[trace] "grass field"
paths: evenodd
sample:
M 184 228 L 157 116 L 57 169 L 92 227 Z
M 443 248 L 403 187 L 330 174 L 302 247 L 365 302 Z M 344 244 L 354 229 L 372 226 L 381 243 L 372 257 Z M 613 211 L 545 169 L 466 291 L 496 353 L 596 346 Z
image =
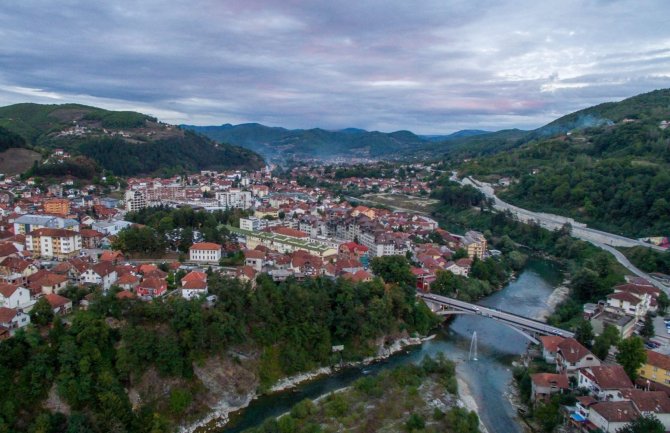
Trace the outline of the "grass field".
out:
M 22 173 L 29 169 L 35 160 L 40 161 L 42 156 L 38 153 L 28 149 L 18 148 L 11 148 L 0 153 L 0 173 L 10 176 Z
M 362 199 L 368 200 L 370 202 L 385 205 L 391 208 L 395 208 L 399 210 L 405 210 L 423 213 L 430 214 L 433 209 L 440 201 L 434 199 L 400 194 L 379 193 L 377 194 L 366 194 L 362 196 Z

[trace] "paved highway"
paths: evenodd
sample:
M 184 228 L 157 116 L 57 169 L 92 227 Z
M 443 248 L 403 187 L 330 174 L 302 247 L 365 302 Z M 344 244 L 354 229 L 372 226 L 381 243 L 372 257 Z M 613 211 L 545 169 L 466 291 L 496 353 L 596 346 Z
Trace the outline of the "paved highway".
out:
M 507 203 L 497 197 L 492 187 L 488 184 L 477 181 L 471 178 L 465 178 L 459 182 L 464 185 L 472 185 L 494 201 L 494 208 L 501 211 L 510 211 L 521 221 L 525 222 L 536 221 L 543 227 L 552 230 L 559 229 L 568 222 L 572 227 L 572 236 L 588 242 L 613 254 L 618 261 L 631 272 L 647 280 L 656 287 L 670 294 L 670 288 L 637 268 L 619 251 L 614 246 L 625 247 L 641 246 L 665 252 L 666 250 L 657 246 L 611 233 L 589 228 L 585 224 L 577 222 L 574 219 L 557 215 L 530 211 Z M 451 180 L 459 181 L 452 175 Z
M 447 306 L 454 309 L 481 315 L 486 317 L 505 322 L 511 325 L 530 331 L 540 333 L 546 335 L 558 335 L 566 337 L 574 337 L 574 333 L 558 328 L 554 327 L 542 322 L 499 310 L 477 305 L 447 297 L 428 293 L 419 293 L 417 295 L 424 300 L 441 305 Z

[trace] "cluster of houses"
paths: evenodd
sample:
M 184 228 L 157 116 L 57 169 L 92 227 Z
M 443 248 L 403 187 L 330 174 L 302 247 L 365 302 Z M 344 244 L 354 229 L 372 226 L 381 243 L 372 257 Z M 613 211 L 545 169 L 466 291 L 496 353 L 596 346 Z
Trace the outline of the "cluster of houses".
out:
M 534 402 L 547 402 L 555 394 L 579 390 L 576 404 L 565 408 L 570 431 L 585 432 L 599 431 L 613 433 L 642 415 L 653 415 L 663 423 L 666 429 L 670 431 L 670 356 L 651 350 L 647 350 L 647 361 L 640 369 L 636 383 L 632 382 L 622 367 L 610 357 L 603 361 L 575 339 L 558 336 L 544 336 L 540 338 L 543 361 L 556 366 L 556 373 L 538 373 L 531 375 L 532 390 L 530 399 Z M 659 291 L 645 280 L 638 277 L 629 277 L 626 284 L 615 286 L 613 293 L 600 303 L 585 306 L 585 318 L 591 321 L 595 334 L 601 334 L 606 326 L 612 326 L 618 330 L 620 338 L 629 338 L 640 325 L 639 321 L 647 312 L 656 310 Z

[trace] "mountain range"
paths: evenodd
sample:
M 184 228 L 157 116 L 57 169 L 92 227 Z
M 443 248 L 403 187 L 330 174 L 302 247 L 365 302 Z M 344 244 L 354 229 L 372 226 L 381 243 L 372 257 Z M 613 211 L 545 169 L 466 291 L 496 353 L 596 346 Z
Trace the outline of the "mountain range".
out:
M 91 177 L 100 168 L 108 170 L 118 175 L 163 174 L 204 169 L 258 168 L 264 165 L 263 159 L 252 151 L 236 146 L 223 143 L 217 143 L 206 137 L 173 125 L 165 124 L 150 116 L 130 111 L 110 111 L 78 104 L 48 105 L 26 103 L 0 107 L 0 152 L 12 148 L 26 148 L 47 153 L 56 148 L 61 148 L 75 156 L 66 163 L 43 167 L 35 174 L 71 175 L 81 177 Z

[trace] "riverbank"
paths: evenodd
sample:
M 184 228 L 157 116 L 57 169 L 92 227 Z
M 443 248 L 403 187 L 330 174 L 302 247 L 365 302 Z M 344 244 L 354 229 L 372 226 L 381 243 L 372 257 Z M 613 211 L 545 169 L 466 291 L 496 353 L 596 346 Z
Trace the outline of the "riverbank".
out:
M 554 313 L 558 305 L 560 304 L 568 298 L 570 294 L 569 279 L 564 279 L 562 283 L 555 288 L 549 297 L 546 302 L 547 305 L 545 309 L 544 309 L 535 316 L 536 320 L 546 321 L 549 316 Z
M 458 396 L 459 406 L 460 406 L 479 415 L 479 407 L 475 399 L 472 394 L 468 384 L 464 379 L 457 374 L 456 378 L 458 386 Z M 482 421 L 480 416 L 479 421 L 479 428 L 481 433 L 488 433 L 488 430 Z
M 310 371 L 287 377 L 278 381 L 266 394 L 258 394 L 255 390 L 248 393 L 236 404 L 231 404 L 225 399 L 218 402 L 206 416 L 195 422 L 179 428 L 179 433 L 211 433 L 221 431 L 229 422 L 232 416 L 237 412 L 246 408 L 253 401 L 263 395 L 269 395 L 287 391 L 298 386 L 334 373 L 343 369 L 365 366 L 384 360 L 408 347 L 418 345 L 429 338 L 405 337 L 395 340 L 388 348 L 384 344 L 380 345 L 376 356 L 366 358 L 360 361 L 344 363 L 338 367 L 323 367 Z

